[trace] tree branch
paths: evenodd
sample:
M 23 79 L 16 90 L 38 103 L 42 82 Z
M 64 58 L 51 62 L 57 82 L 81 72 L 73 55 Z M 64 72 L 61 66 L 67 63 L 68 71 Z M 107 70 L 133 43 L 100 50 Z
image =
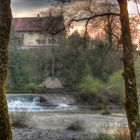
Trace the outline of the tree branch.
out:
M 70 25 L 74 22 L 87 21 L 89 22 L 90 20 L 101 17 L 108 16 L 120 16 L 120 14 L 116 13 L 114 13 L 110 12 L 112 13 L 105 13 L 93 15 L 94 16 L 85 17 L 77 19 L 73 18 L 69 20 L 68 24 L 63 28 L 62 28 L 59 30 L 53 33 L 50 33 L 48 34 L 55 35 L 63 31 L 68 27 L 70 27 Z

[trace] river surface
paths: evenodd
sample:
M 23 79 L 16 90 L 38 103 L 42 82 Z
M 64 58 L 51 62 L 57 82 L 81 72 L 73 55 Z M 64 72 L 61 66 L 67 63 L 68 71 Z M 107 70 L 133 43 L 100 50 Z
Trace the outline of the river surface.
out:
M 7 98 L 9 111 L 19 111 L 36 112 L 48 112 L 68 110 L 77 110 L 78 108 L 78 107 L 75 103 L 74 105 L 74 101 L 73 97 L 68 96 L 56 95 L 33 95 L 35 94 L 29 95 L 25 95 L 17 94 L 19 95 L 11 94 L 7 94 Z

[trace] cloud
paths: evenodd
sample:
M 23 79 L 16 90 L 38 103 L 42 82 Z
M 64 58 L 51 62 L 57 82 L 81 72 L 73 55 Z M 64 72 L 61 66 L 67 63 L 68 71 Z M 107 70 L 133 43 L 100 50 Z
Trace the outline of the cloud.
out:
M 49 0 L 12 0 L 12 9 L 15 10 L 20 11 L 24 10 L 33 9 L 31 8 L 37 9 L 41 7 L 48 7 L 49 5 Z
M 46 9 L 51 6 L 50 2 L 54 1 L 52 0 L 11 0 L 12 2 L 12 10 L 14 15 L 23 16 L 28 16 L 38 14 L 36 13 L 42 9 Z M 133 12 L 131 13 L 136 13 L 136 7 L 134 1 L 135 0 L 129 0 L 129 7 L 130 7 L 129 9 Z M 84 1 L 87 2 L 87 0 L 71 0 L 72 2 L 72 4 L 77 3 L 82 1 L 83 3 Z M 112 2 L 117 0 L 109 0 L 107 0 Z M 138 1 L 139 4 L 140 2 L 140 0 L 136 0 Z M 71 3 L 66 4 L 68 5 Z M 104 0 L 100 0 L 102 1 Z M 34 13 L 36 14 L 33 14 Z

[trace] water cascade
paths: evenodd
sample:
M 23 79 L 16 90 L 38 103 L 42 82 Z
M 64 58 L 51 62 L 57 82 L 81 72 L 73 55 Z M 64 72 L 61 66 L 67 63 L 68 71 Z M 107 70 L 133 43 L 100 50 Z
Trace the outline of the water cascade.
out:
M 73 110 L 77 109 L 79 108 L 75 105 L 71 105 L 66 102 L 62 101 L 61 103 L 61 98 L 59 101 L 55 101 L 55 98 L 53 97 L 49 98 L 51 97 L 44 96 L 42 99 L 42 96 L 38 95 L 12 95 L 8 94 L 7 97 L 9 111 L 14 111 L 12 112 L 19 111 L 36 112 L 49 112 L 56 111 Z M 42 100 L 43 98 L 43 102 Z

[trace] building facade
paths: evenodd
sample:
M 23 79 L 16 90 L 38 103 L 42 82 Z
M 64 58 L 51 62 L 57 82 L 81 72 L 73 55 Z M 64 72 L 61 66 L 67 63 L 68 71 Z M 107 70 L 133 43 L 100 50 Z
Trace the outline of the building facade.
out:
M 14 31 L 16 35 L 17 41 L 18 39 L 19 48 L 24 49 L 40 48 L 49 47 L 53 45 L 54 46 L 58 46 L 58 42 L 64 37 L 64 31 L 60 33 L 58 32 L 61 30 L 63 30 L 64 26 L 64 21 L 63 16 L 51 16 L 47 17 L 33 17 L 15 18 L 13 19 L 13 23 Z

